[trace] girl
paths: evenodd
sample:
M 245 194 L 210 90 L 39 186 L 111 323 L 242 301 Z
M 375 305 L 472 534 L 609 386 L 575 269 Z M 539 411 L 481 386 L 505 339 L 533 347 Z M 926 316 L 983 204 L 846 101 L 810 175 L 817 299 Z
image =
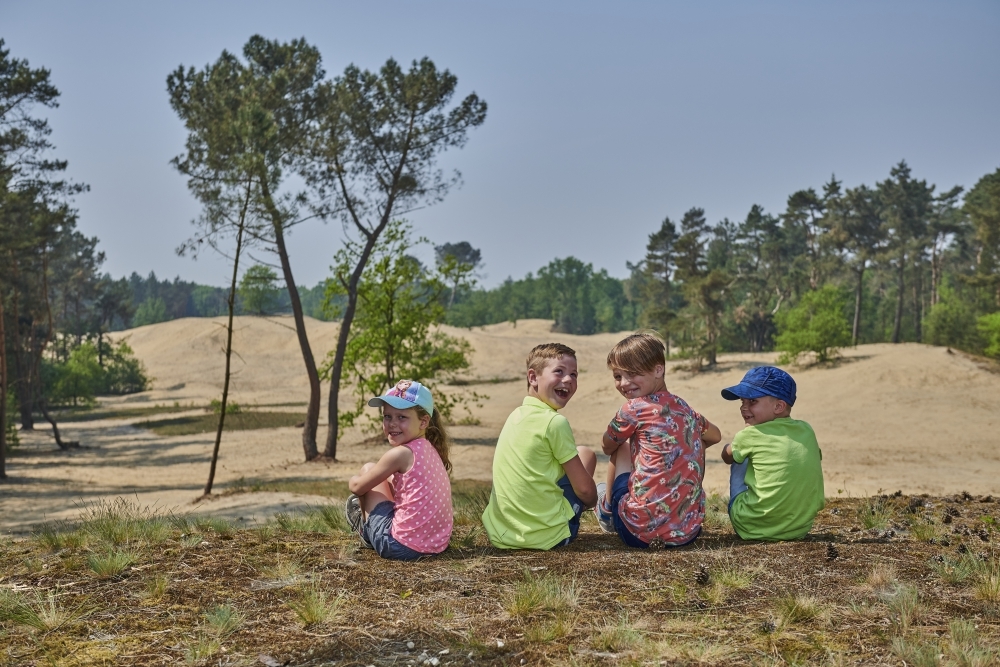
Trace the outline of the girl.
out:
M 381 408 L 383 431 L 392 447 L 376 463 L 366 462 L 360 472 L 348 481 L 352 495 L 347 499 L 346 514 L 350 525 L 359 535 L 364 545 L 373 549 L 383 558 L 398 560 L 416 560 L 422 556 L 440 553 L 448 547 L 453 525 L 453 514 L 449 473 L 448 441 L 440 415 L 434 408 L 432 395 L 428 389 L 416 381 L 402 380 L 380 397 L 372 398 L 367 405 Z

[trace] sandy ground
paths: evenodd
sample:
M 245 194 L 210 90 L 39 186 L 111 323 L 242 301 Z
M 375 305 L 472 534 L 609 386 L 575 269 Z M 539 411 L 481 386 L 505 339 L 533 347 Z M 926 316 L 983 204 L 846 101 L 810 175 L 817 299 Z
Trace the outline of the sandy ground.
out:
M 880 490 L 943 494 L 965 490 L 975 494 L 1000 494 L 1000 375 L 961 355 L 919 344 L 862 346 L 848 351 L 834 366 L 790 369 L 798 382 L 798 398 L 793 415 L 814 425 L 823 453 L 827 496 L 872 494 Z M 8 461 L 8 480 L 0 484 L 0 531 L 22 533 L 41 521 L 76 517 L 84 505 L 119 496 L 130 497 L 141 505 L 181 512 L 207 512 L 246 522 L 265 520 L 277 513 L 328 501 L 322 497 L 283 493 L 236 494 L 193 505 L 205 482 L 214 434 L 162 438 L 122 420 L 65 423 L 65 437 L 82 442 L 81 450 L 59 452 L 46 430 L 22 435 L 22 446 Z M 555 339 L 577 349 L 581 372 L 578 393 L 564 411 L 580 443 L 599 451 L 600 435 L 623 400 L 614 388 L 603 359 L 620 334 L 603 334 L 585 337 L 551 334 L 548 321 L 520 321 L 467 330 L 446 328 L 449 333 L 467 338 L 475 349 L 470 370 L 462 377 L 471 383 L 451 390 L 488 395 L 481 408 L 472 407 L 478 425 L 452 427 L 454 478 L 490 480 L 494 442 L 507 416 L 524 396 L 524 356 L 533 345 Z M 153 391 L 104 401 L 109 406 L 205 404 L 221 394 L 224 332 L 222 319 L 185 319 L 140 328 L 123 333 L 155 379 Z M 364 461 L 376 459 L 386 446 L 367 442 L 359 430 L 344 435 L 336 462 L 304 463 L 299 429 L 285 428 L 225 434 L 215 488 L 220 490 L 237 480 L 348 479 Z M 243 317 L 236 324 L 232 399 L 244 405 L 286 404 L 279 409 L 302 410 L 309 392 L 291 319 Z M 726 442 L 743 426 L 736 405 L 721 398 L 720 388 L 736 383 L 749 367 L 774 361 L 774 353 L 723 355 L 716 370 L 694 374 L 673 363 L 667 386 L 720 427 Z M 310 340 L 319 363 L 335 343 L 339 325 L 309 320 Z M 729 475 L 716 447 L 709 450 L 705 487 L 725 493 Z M 324 394 L 320 449 L 326 431 Z

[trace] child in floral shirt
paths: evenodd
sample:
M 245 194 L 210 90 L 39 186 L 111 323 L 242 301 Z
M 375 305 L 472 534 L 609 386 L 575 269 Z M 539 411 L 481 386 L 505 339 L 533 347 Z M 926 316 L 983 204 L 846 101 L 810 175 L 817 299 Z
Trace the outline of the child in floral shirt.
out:
M 651 545 L 676 547 L 688 544 L 698 536 L 705 513 L 705 494 L 702 487 L 705 464 L 705 448 L 721 441 L 720 430 L 665 388 L 665 347 L 658 335 L 643 332 L 630 335 L 616 345 L 608 355 L 607 363 L 613 374 L 616 388 L 628 401 L 618 412 L 603 437 L 603 451 L 611 457 L 607 481 L 598 485 L 598 503 L 595 509 L 601 528 L 607 532 L 616 532 L 626 545 L 644 549 Z

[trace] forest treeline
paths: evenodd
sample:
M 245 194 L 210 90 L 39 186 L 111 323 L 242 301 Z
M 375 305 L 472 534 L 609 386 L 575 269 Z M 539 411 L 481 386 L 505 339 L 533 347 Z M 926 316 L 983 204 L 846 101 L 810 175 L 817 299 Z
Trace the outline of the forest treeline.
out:
M 713 363 L 717 352 L 773 350 L 783 328 L 789 329 L 795 309 L 808 309 L 805 320 L 793 318 L 798 328 L 834 313 L 819 329 L 829 329 L 839 344 L 917 341 L 1000 356 L 1000 169 L 981 178 L 967 193 L 959 186 L 944 191 L 913 176 L 906 162 L 899 162 L 881 182 L 847 188 L 833 177 L 821 186 L 791 193 L 784 211 L 773 213 L 753 204 L 744 220 L 709 223 L 703 208 L 690 208 L 677 222 L 667 217 L 649 235 L 645 253 L 627 266 L 631 275 L 622 281 L 575 258 L 556 259 L 534 273 L 489 289 L 465 288 L 447 314 L 448 323 L 466 327 L 527 318 L 553 319 L 555 331 L 580 334 L 651 327 L 667 335 L 673 352 Z M 823 291 L 822 299 L 810 295 Z

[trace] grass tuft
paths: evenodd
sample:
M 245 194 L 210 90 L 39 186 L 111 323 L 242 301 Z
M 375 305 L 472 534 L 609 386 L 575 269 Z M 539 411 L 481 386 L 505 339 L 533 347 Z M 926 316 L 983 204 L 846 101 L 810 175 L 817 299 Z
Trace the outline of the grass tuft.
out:
M 111 578 L 119 576 L 127 569 L 136 562 L 137 558 L 134 552 L 124 549 L 109 549 L 96 553 L 90 554 L 87 558 L 88 567 L 102 578 Z
M 939 646 L 934 644 L 904 636 L 898 636 L 893 638 L 891 645 L 893 653 L 907 665 L 911 667 L 938 667 L 941 663 Z
M 875 562 L 866 579 L 868 586 L 876 590 L 882 590 L 890 588 L 894 586 L 898 583 L 898 577 L 896 569 L 893 565 L 882 562 Z
M 188 645 L 185 649 L 185 664 L 190 665 L 196 665 L 204 662 L 219 652 L 221 645 L 219 641 L 214 637 L 201 633 L 200 632 L 194 643 Z
M 41 592 L 36 592 L 31 599 L 18 593 L 4 589 L 0 589 L 0 624 L 9 622 L 15 625 L 27 626 L 42 632 L 49 631 L 86 616 L 90 612 L 79 606 L 74 609 L 68 609 L 59 604 L 56 593 L 50 590 L 43 596 Z
M 548 574 L 541 577 L 535 577 L 526 569 L 522 581 L 516 583 L 506 605 L 507 611 L 514 617 L 526 617 L 541 613 L 559 614 L 570 610 L 577 605 L 578 597 L 575 580 L 565 581 L 554 575 Z
M 80 530 L 105 543 L 116 546 L 137 543 L 142 543 L 154 546 L 161 544 L 169 538 L 172 531 L 170 520 L 155 514 L 150 508 L 142 508 L 122 498 L 112 501 L 101 501 L 85 510 Z
M 340 612 L 345 600 L 344 595 L 339 595 L 330 601 L 326 592 L 314 585 L 303 590 L 298 600 L 288 601 L 288 606 L 293 610 L 305 627 L 330 621 L 336 618 Z
M 892 507 L 889 503 L 887 498 L 883 496 L 874 496 L 862 500 L 862 502 L 858 510 L 858 517 L 860 521 L 865 529 L 885 529 L 888 525 L 894 513 Z
M 223 639 L 239 629 L 244 622 L 245 618 L 243 614 L 230 605 L 227 604 L 214 607 L 205 613 L 204 617 L 209 626 L 217 638 Z
M 643 635 L 629 620 L 628 615 L 624 614 L 613 622 L 607 622 L 596 628 L 597 632 L 592 639 L 592 646 L 597 650 L 617 653 L 632 650 L 639 647 L 643 642 Z
M 811 596 L 797 595 L 786 595 L 777 601 L 776 611 L 783 625 L 792 625 L 811 621 L 824 615 L 825 609 L 817 599 Z
M 890 612 L 890 620 L 894 629 L 897 633 L 904 634 L 909 630 L 913 622 L 919 618 L 923 611 L 918 592 L 914 585 L 898 584 L 889 592 L 883 593 L 881 597 Z
M 949 556 L 939 556 L 931 560 L 929 563 L 930 568 L 945 582 L 951 584 L 961 584 L 968 580 L 971 575 L 975 572 L 976 566 L 973 559 L 967 553 L 956 558 Z

